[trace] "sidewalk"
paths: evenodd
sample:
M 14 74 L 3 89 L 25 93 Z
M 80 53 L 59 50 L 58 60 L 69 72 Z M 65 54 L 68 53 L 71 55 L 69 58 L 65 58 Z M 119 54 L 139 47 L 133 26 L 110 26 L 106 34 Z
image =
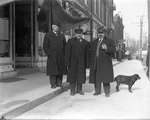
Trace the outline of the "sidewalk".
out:
M 18 76 L 2 82 L 0 82 L 0 118 L 1 116 L 5 116 L 8 118 L 13 118 L 27 111 L 32 109 L 37 106 L 51 99 L 69 88 L 69 86 L 66 82 L 66 76 L 64 76 L 63 81 L 63 86 L 65 87 L 61 88 L 51 89 L 49 82 L 49 77 L 44 73 L 39 72 L 35 73 Z M 113 61 L 114 66 L 115 65 L 119 63 L 117 61 Z M 87 70 L 87 78 L 89 75 L 89 70 Z M 14 82 L 11 82 L 12 81 Z

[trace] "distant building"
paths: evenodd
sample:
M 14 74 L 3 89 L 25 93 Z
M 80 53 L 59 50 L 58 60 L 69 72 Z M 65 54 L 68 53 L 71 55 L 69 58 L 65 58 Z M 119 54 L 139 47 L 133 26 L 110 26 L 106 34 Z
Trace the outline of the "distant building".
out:
M 117 13 L 114 17 L 114 25 L 115 29 L 113 31 L 113 41 L 114 39 L 116 46 L 116 51 L 117 49 L 116 54 L 116 56 L 119 60 L 123 58 L 125 53 L 125 49 L 124 38 L 123 34 L 124 36 L 124 27 L 122 17 L 118 14 Z

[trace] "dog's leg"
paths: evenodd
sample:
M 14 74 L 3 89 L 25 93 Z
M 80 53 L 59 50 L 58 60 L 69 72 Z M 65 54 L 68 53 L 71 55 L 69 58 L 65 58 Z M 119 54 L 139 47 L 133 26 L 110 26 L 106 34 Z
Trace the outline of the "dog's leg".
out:
M 117 81 L 116 90 L 118 93 L 119 91 L 119 85 L 120 85 Z
M 131 91 L 132 86 L 130 85 L 128 85 L 128 89 L 130 93 L 131 92 L 132 94 L 132 89 Z

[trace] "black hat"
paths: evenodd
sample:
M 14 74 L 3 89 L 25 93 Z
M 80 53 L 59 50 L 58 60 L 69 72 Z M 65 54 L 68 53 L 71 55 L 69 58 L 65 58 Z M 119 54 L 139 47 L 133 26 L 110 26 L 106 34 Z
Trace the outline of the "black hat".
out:
M 79 29 L 75 29 L 75 33 L 80 34 L 84 33 L 83 32 L 83 31 L 80 27 Z
M 97 33 L 105 33 L 106 31 L 106 29 L 102 26 L 97 29 Z
M 112 32 L 114 30 L 111 28 L 107 28 L 106 32 L 107 30 L 107 34 L 108 33 Z
M 60 27 L 60 24 L 53 24 L 51 25 L 49 26 L 55 26 Z

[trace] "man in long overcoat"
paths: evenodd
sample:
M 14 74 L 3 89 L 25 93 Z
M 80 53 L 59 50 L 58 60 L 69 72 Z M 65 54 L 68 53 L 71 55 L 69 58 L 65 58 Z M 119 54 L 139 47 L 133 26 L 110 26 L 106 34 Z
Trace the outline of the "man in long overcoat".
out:
M 112 57 L 114 53 L 115 49 L 115 47 L 110 39 L 106 38 L 105 33 L 105 29 L 102 27 L 100 27 L 97 31 L 98 38 L 95 40 L 91 42 L 90 47 L 90 81 L 88 82 L 93 83 L 94 83 L 95 87 L 95 91 L 94 95 L 98 95 L 101 94 L 101 83 L 103 83 L 103 86 L 106 97 L 109 97 L 110 95 L 110 82 L 112 82 L 114 77 L 113 72 Z
M 82 37 L 83 30 L 81 29 L 77 29 L 75 30 L 76 36 L 77 37 L 74 37 L 68 41 L 67 45 L 66 46 L 66 64 L 68 68 L 68 73 L 67 80 L 70 84 L 71 95 L 76 95 L 74 94 L 78 93 L 82 95 L 84 95 L 83 91 L 82 90 L 82 84 L 85 83 L 86 79 L 86 69 L 88 62 L 87 60 L 88 56 L 88 51 L 89 43 L 84 39 Z
M 59 26 L 57 25 L 52 25 L 52 31 L 48 32 L 45 36 L 43 46 L 45 52 L 48 57 L 47 60 L 47 75 L 48 75 L 50 80 L 51 88 L 56 88 L 58 86 L 59 88 L 62 84 L 62 80 L 63 74 L 65 71 L 65 47 L 66 43 L 65 36 L 59 32 Z

